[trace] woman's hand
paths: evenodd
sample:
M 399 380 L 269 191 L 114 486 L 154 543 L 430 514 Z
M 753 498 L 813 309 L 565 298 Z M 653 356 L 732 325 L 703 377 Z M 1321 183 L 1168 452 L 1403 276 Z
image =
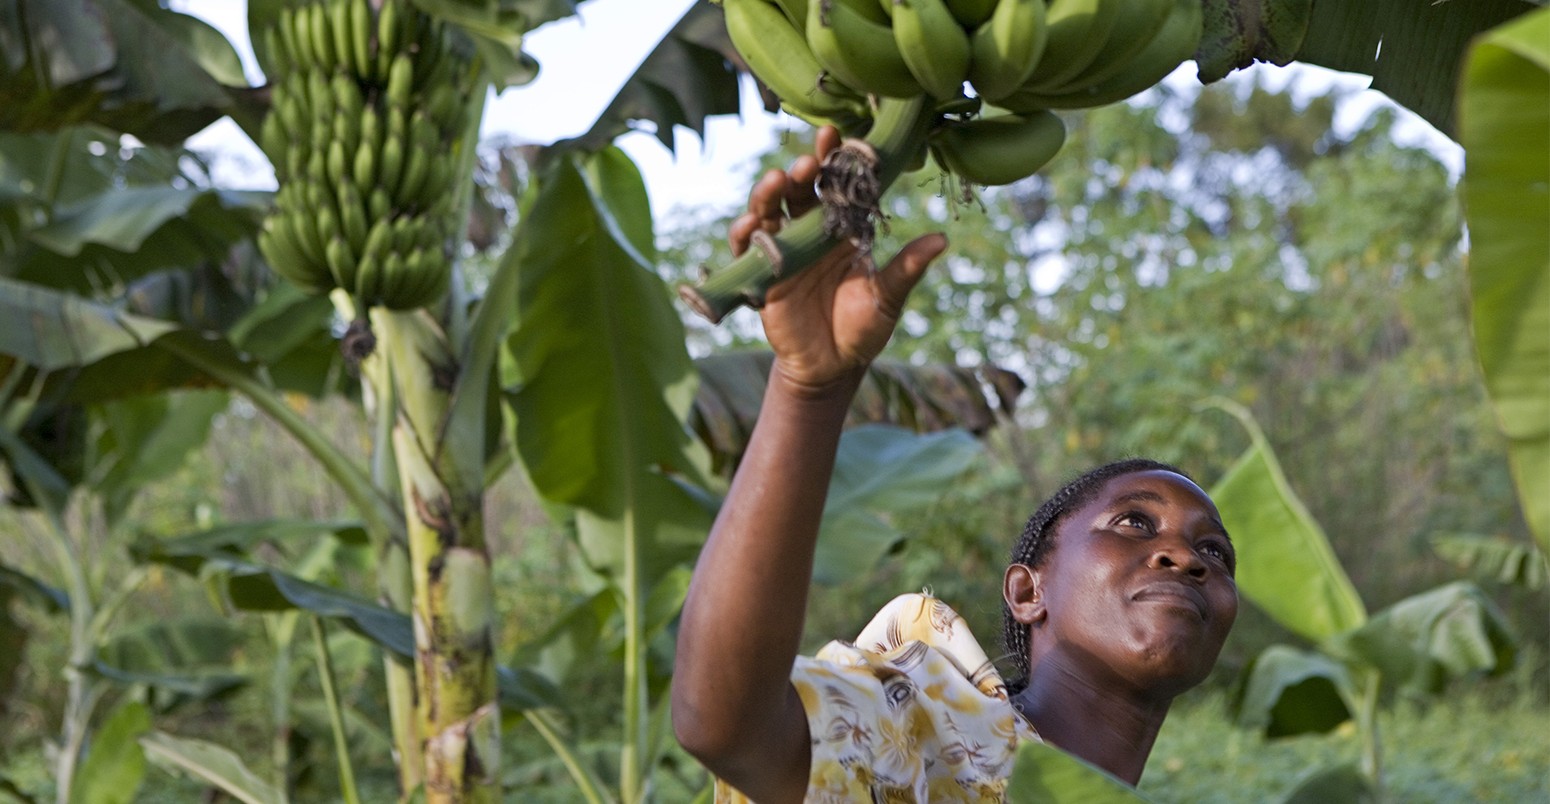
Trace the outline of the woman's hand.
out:
M 761 314 L 766 336 L 776 356 L 774 371 L 798 393 L 820 395 L 836 391 L 850 392 L 864 370 L 887 343 L 901 315 L 905 301 L 931 261 L 945 249 L 946 237 L 933 233 L 910 242 L 880 271 L 874 270 L 872 255 L 843 244 L 801 273 L 771 288 Z M 748 211 L 731 224 L 729 238 L 734 255 L 745 252 L 756 229 L 775 234 L 789 217 L 799 216 L 818 204 L 814 186 L 822 159 L 840 143 L 838 130 L 826 126 L 818 132 L 814 155 L 801 155 L 788 171 L 770 170 L 751 190 Z

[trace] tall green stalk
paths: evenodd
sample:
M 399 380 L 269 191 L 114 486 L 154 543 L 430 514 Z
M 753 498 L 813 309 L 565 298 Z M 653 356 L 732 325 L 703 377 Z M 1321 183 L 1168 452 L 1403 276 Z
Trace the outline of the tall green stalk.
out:
M 375 309 L 372 319 L 379 343 L 371 361 L 385 360 L 399 405 L 392 439 L 405 503 L 413 602 L 419 723 L 424 749 L 426 799 L 430 802 L 491 802 L 499 799 L 499 718 L 494 657 L 494 611 L 490 561 L 483 532 L 483 474 L 459 472 L 458 466 L 479 465 L 479 460 L 446 447 L 475 448 L 483 440 L 454 432 L 457 428 L 482 427 L 482 420 L 448 416 L 460 367 L 443 330 L 426 310 L 401 313 Z

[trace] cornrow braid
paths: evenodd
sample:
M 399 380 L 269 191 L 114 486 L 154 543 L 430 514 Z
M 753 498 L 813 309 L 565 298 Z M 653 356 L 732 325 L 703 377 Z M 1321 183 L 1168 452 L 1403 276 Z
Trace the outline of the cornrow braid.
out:
M 1053 535 L 1058 525 L 1066 516 L 1090 502 L 1104 484 L 1112 478 L 1136 472 L 1162 470 L 1188 477 L 1184 472 L 1171 465 L 1144 458 L 1129 458 L 1102 465 L 1083 474 L 1070 481 L 1040 506 L 1028 521 L 1011 554 L 1010 564 L 1022 564 L 1037 569 L 1041 567 L 1054 547 Z M 1029 673 L 1029 627 L 1015 620 L 1008 605 L 1003 601 L 1003 646 L 1014 662 L 1019 675 L 1008 684 L 1009 691 L 1015 694 L 1027 686 Z

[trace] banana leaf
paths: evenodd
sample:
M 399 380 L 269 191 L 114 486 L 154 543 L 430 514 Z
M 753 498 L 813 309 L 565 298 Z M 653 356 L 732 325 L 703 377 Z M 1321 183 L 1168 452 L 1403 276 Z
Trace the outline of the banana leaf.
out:
M 151 731 L 151 712 L 139 701 L 126 700 L 115 709 L 95 732 L 81 765 L 77 767 L 70 789 L 70 801 L 74 804 L 128 804 L 133 801 L 143 781 L 146 760 L 144 751 L 138 742 L 139 738 Z
M 1361 625 L 1366 619 L 1365 607 L 1322 530 L 1290 486 L 1271 447 L 1248 410 L 1226 399 L 1211 403 L 1235 415 L 1249 432 L 1253 443 L 1209 492 L 1238 551 L 1237 582 L 1242 594 L 1284 626 L 1303 637 L 1318 642 Z
M 1550 298 L 1550 154 L 1550 9 L 1541 9 L 1483 36 L 1470 54 L 1462 85 L 1460 113 L 1465 159 L 1463 194 L 1470 238 L 1469 273 L 1475 344 L 1486 386 L 1500 429 L 1508 440 L 1508 455 L 1524 516 L 1541 549 L 1550 552 L 1550 420 Z

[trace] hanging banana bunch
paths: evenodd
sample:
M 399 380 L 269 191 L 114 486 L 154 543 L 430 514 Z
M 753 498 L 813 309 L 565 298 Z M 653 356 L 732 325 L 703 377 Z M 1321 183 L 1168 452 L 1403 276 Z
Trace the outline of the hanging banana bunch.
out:
M 1202 29 L 1201 0 L 721 0 L 730 39 L 757 78 L 779 97 L 784 110 L 815 125 L 834 124 L 848 139 L 827 159 L 819 178 L 821 211 L 794 221 L 777 237 L 756 234 L 750 251 L 697 286 L 680 288 L 680 297 L 714 323 L 739 305 L 760 306 L 769 287 L 845 240 L 868 247 L 880 209 L 877 198 L 904 170 L 923 164 L 928 150 L 942 168 L 971 184 L 1002 186 L 1032 175 L 1052 159 L 1064 143 L 1066 126 L 1052 110 L 1089 108 L 1122 100 L 1156 84 L 1194 54 Z
M 260 145 L 273 163 L 280 185 L 274 209 L 257 238 L 262 254 L 277 272 L 312 294 L 341 288 L 354 296 L 361 311 L 375 305 L 400 310 L 427 306 L 446 292 L 458 228 L 453 169 L 465 147 L 466 116 L 476 84 L 470 54 L 461 49 L 447 26 L 414 9 L 407 0 L 346 0 L 319 0 L 286 7 L 262 34 L 271 74 L 271 110 L 262 125 Z

